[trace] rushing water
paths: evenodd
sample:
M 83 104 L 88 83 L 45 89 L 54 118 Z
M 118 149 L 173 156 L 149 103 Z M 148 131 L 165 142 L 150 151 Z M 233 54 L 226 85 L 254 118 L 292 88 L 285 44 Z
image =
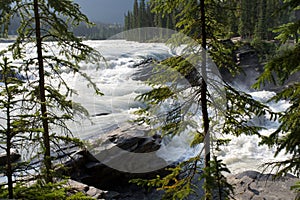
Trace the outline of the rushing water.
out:
M 134 118 L 133 111 L 143 106 L 142 102 L 135 101 L 136 96 L 150 89 L 150 87 L 138 80 L 134 80 L 132 77 L 138 69 L 134 65 L 146 58 L 154 58 L 160 60 L 172 56 L 174 53 L 167 47 L 163 44 L 155 43 L 139 43 L 120 40 L 108 40 L 106 41 L 86 41 L 86 43 L 96 49 L 104 56 L 105 60 L 98 66 L 88 63 L 81 63 L 82 71 L 90 76 L 104 94 L 104 96 L 99 96 L 95 95 L 93 89 L 88 87 L 84 78 L 66 71 L 62 73 L 62 77 L 78 92 L 78 95 L 73 95 L 72 99 L 77 102 L 81 103 L 89 112 L 91 116 L 91 121 L 86 119 L 78 119 L 80 123 L 73 123 L 69 124 L 75 135 L 82 139 L 86 139 L 100 135 L 105 135 L 106 132 L 118 126 L 122 126 L 131 119 Z M 232 172 L 236 173 L 242 171 L 251 169 L 261 171 L 260 165 L 268 161 L 273 161 L 274 149 L 270 149 L 266 146 L 258 146 L 259 138 L 256 136 L 243 136 L 237 137 L 229 136 L 232 140 L 219 154 L 220 158 L 224 160 L 228 165 Z M 184 134 L 173 139 L 173 144 L 166 149 L 164 147 L 156 153 L 163 158 L 168 159 L 175 157 L 183 159 L 195 154 L 197 150 L 189 148 L 189 140 Z M 267 135 L 276 129 L 279 124 L 262 118 L 257 120 L 257 123 L 266 126 L 266 130 L 262 130 L 262 134 Z M 254 98 L 264 102 L 274 94 L 274 92 L 264 91 L 250 93 Z M 288 108 L 288 103 L 284 101 L 277 103 L 269 103 L 272 109 L 279 111 Z M 8 44 L 0 43 L 0 49 L 5 48 Z M 275 159 L 283 159 L 286 155 L 280 155 Z

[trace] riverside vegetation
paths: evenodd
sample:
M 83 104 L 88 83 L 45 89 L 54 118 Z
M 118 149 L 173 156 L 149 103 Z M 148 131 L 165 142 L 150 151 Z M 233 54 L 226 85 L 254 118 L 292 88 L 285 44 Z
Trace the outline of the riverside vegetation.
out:
M 44 199 L 84 198 L 81 193 L 67 198 L 67 189 L 63 187 L 63 177 L 55 172 L 50 151 L 59 150 L 61 143 L 74 143 L 81 146 L 81 141 L 73 137 L 66 124 L 67 120 L 74 120 L 74 114 L 87 115 L 86 109 L 66 98 L 74 92 L 60 75 L 60 68 L 64 67 L 85 77 L 98 95 L 102 94 L 97 87 L 80 69 L 80 61 L 97 62 L 102 58 L 100 54 L 82 43 L 81 39 L 74 36 L 71 27 L 84 23 L 91 25 L 86 16 L 80 12 L 80 6 L 69 0 L 35 0 L 25 1 L 12 0 L 0 2 L 1 30 L 2 35 L 7 37 L 10 21 L 16 16 L 20 17 L 20 24 L 15 42 L 1 53 L 2 80 L 4 87 L 1 91 L 1 108 L 2 116 L 1 136 L 2 148 L 7 152 L 7 163 L 3 170 L 7 176 L 8 186 L 2 188 L 2 198 L 13 198 L 34 199 L 38 194 Z M 205 199 L 229 199 L 233 190 L 223 173 L 229 171 L 224 164 L 214 153 L 229 141 L 218 138 L 213 133 L 218 132 L 238 136 L 242 134 L 257 135 L 261 138 L 261 143 L 276 147 L 277 151 L 274 156 L 283 151 L 293 155 L 287 161 L 268 163 L 268 167 L 275 168 L 278 176 L 291 172 L 299 177 L 300 162 L 299 153 L 299 107 L 300 85 L 297 79 L 286 87 L 282 87 L 270 101 L 288 100 L 291 105 L 287 110 L 277 113 L 261 103 L 252 99 L 250 95 L 237 90 L 225 82 L 221 83 L 225 89 L 226 101 L 222 124 L 215 116 L 220 116 L 218 109 L 213 117 L 207 110 L 212 107 L 213 100 L 206 82 L 206 70 L 201 74 L 196 74 L 187 90 L 193 91 L 190 95 L 199 105 L 199 110 L 202 114 L 200 121 L 186 120 L 191 118 L 175 111 L 179 109 L 190 109 L 177 105 L 170 111 L 171 115 L 163 125 L 150 116 L 156 108 L 165 101 L 176 98 L 176 94 L 171 92 L 179 90 L 176 80 L 171 80 L 162 75 L 156 80 L 148 80 L 153 89 L 138 98 L 148 104 L 147 108 L 137 111 L 139 121 L 154 124 L 164 137 L 177 134 L 191 126 L 198 132 L 191 145 L 205 144 L 205 159 L 198 155 L 170 169 L 170 174 L 150 180 L 135 179 L 136 184 L 151 186 L 164 190 L 164 199 L 186 199 L 196 190 L 194 182 L 197 174 L 204 180 Z M 252 1 L 183 0 L 151 0 L 149 6 L 144 0 L 134 2 L 134 9 L 125 16 L 125 29 L 147 26 L 161 26 L 178 30 L 201 44 L 202 48 L 207 50 L 218 68 L 227 70 L 233 74 L 239 73 L 240 69 L 234 57 L 235 46 L 224 42 L 234 36 L 241 36 L 242 42 L 237 45 L 243 45 L 243 41 L 248 41 L 259 50 L 262 60 L 266 63 L 265 68 L 254 87 L 259 88 L 269 80 L 284 86 L 288 78 L 300 70 L 298 35 L 300 26 L 298 0 L 276 1 L 272 0 Z M 34 178 L 35 183 L 29 187 L 18 176 L 28 163 L 11 163 L 10 156 L 12 148 L 24 149 L 24 140 L 31 148 L 38 147 L 36 155 L 43 159 L 43 166 Z M 281 124 L 276 131 L 269 136 L 260 136 L 260 127 L 251 125 L 247 122 L 255 117 L 269 115 L 271 120 L 278 120 Z M 184 77 L 188 77 L 194 69 L 186 60 L 179 56 L 154 63 L 163 66 L 169 66 L 181 73 Z M 29 74 L 38 73 L 38 81 L 31 82 L 29 76 L 21 81 L 11 75 L 11 71 L 21 71 Z M 45 41 L 55 41 L 61 50 L 58 54 L 49 55 Z M 26 52 L 28 46 L 33 44 L 36 50 L 35 57 L 27 57 Z M 13 59 L 19 61 L 20 65 L 14 66 L 6 54 L 11 54 Z M 50 80 L 53 76 L 61 81 L 54 85 Z M 164 87 L 167 80 L 172 83 L 168 88 Z M 291 189 L 300 190 L 298 183 Z M 205 54 L 201 56 L 202 61 L 208 59 Z M 60 127 L 61 132 L 56 132 L 54 127 Z M 45 70 L 46 64 L 50 69 Z M 194 115 L 190 111 L 187 115 Z M 13 175 L 18 178 L 13 180 Z
M 154 13 L 149 14 L 149 8 L 145 8 L 145 3 L 135 1 L 133 11 L 128 13 L 125 19 L 125 29 L 147 26 L 150 20 L 157 26 L 173 28 L 189 36 L 200 43 L 203 49 L 207 49 L 213 60 L 221 70 L 225 68 L 234 74 L 239 72 L 239 67 L 236 63 L 233 54 L 236 47 L 225 42 L 229 37 L 238 36 L 244 41 L 249 41 L 258 51 L 262 61 L 267 63 L 264 71 L 253 87 L 258 89 L 269 81 L 275 84 L 284 85 L 290 77 L 299 71 L 299 49 L 298 39 L 300 18 L 299 13 L 299 2 L 293 0 L 289 1 L 193 1 L 173 1 L 151 0 L 149 6 Z M 278 176 L 291 172 L 299 177 L 299 141 L 297 135 L 299 131 L 299 78 L 291 82 L 287 90 L 283 88 L 269 101 L 289 100 L 293 106 L 281 113 L 275 113 L 265 106 L 254 100 L 248 95 L 233 88 L 224 81 L 223 85 L 226 93 L 226 111 L 221 130 L 210 126 L 215 123 L 221 123 L 215 118 L 219 114 L 209 116 L 207 110 L 209 106 L 213 106 L 211 96 L 211 91 L 208 91 L 206 84 L 203 80 L 205 76 L 205 72 L 199 76 L 200 80 L 196 85 L 190 82 L 193 99 L 200 104 L 202 115 L 202 122 L 187 122 L 183 119 L 191 119 L 186 111 L 186 116 L 173 114 L 180 109 L 186 109 L 180 105 L 175 107 L 169 112 L 171 116 L 163 126 L 158 126 L 163 135 L 178 134 L 189 126 L 198 125 L 199 135 L 192 141 L 192 145 L 204 142 L 205 153 L 203 162 L 199 155 L 180 165 L 174 169 L 170 169 L 170 175 L 151 180 L 135 180 L 136 183 L 160 188 L 166 192 L 164 198 L 169 199 L 184 199 L 196 190 L 193 180 L 194 174 L 201 174 L 204 181 L 205 199 L 218 198 L 216 199 L 230 198 L 232 190 L 222 172 L 228 172 L 226 166 L 213 153 L 228 142 L 212 136 L 210 141 L 205 139 L 215 132 L 219 132 L 238 136 L 242 134 L 258 135 L 262 139 L 261 144 L 276 145 L 277 151 L 274 156 L 283 151 L 292 155 L 292 159 L 281 162 L 268 163 L 267 166 L 277 170 Z M 142 117 L 138 120 L 155 124 L 158 120 L 150 115 L 165 101 L 175 99 L 180 86 L 173 80 L 161 73 L 163 77 L 148 81 L 154 90 L 141 95 L 140 99 L 148 102 L 149 107 L 138 112 Z M 279 120 L 282 124 L 271 136 L 261 136 L 259 131 L 262 127 L 249 126 L 245 117 L 250 118 L 268 114 L 271 120 Z M 163 66 L 169 66 L 181 73 L 185 78 L 193 73 L 193 69 L 186 60 L 179 57 L 173 57 L 159 63 Z M 173 82 L 171 89 L 165 88 L 166 82 Z M 293 40 L 293 44 L 284 49 L 285 44 Z M 199 163 L 204 162 L 204 168 L 198 169 Z M 212 150 L 209 145 L 217 147 Z M 296 185 L 293 189 L 300 190 Z M 177 177 L 181 177 L 178 181 Z

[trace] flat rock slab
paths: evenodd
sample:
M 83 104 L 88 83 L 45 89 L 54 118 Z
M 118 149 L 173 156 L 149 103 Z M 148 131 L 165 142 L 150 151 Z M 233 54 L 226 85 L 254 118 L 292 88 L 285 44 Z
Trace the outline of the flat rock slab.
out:
M 89 186 L 85 184 L 81 183 L 71 179 L 69 179 L 66 184 L 67 187 L 70 187 L 74 194 L 78 192 L 82 192 L 82 193 L 86 194 L 86 195 L 96 199 L 104 199 L 107 192 L 96 188 L 92 186 Z
M 291 186 L 292 186 L 298 181 L 300 181 L 296 176 L 289 175 L 275 179 L 275 176 L 271 174 L 262 174 L 258 172 L 254 171 L 246 171 L 239 174 L 230 176 L 228 178 L 228 182 L 234 186 L 235 190 L 234 199 L 237 200 L 292 200 L 296 198 L 297 194 L 295 191 L 290 190 Z

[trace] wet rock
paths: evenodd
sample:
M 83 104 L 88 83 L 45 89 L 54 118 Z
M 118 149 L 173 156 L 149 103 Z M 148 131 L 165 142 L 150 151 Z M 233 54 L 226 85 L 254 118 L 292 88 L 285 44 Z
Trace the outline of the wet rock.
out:
M 71 192 L 71 194 L 74 194 L 78 192 L 82 192 L 82 193 L 87 195 L 88 196 L 92 197 L 96 199 L 103 199 L 107 191 L 104 191 L 96 188 L 92 186 L 89 186 L 85 184 L 81 183 L 71 179 L 69 179 L 66 184 L 66 186 L 70 188 Z
M 87 192 L 89 190 L 89 186 L 85 184 L 78 182 L 74 180 L 69 179 L 67 183 L 67 186 L 69 186 L 73 189 L 77 191 L 83 192 Z
M 17 152 L 19 151 L 13 150 L 12 151 L 10 157 L 11 162 L 15 162 L 19 160 L 21 157 L 21 155 Z M 0 166 L 2 166 L 6 165 L 7 159 L 7 154 L 5 153 L 1 153 L 0 156 Z
M 89 187 L 89 189 L 86 193 L 87 195 L 97 199 L 102 198 L 102 197 L 104 193 L 103 191 L 94 187 Z
M 254 90 L 250 87 L 256 82 L 256 80 L 263 71 L 263 65 L 260 61 L 259 57 L 255 49 L 249 45 L 245 45 L 241 47 L 235 52 L 234 59 L 240 67 L 242 71 L 234 76 L 233 76 L 227 68 L 222 68 L 220 69 L 221 77 L 222 75 L 224 81 L 240 89 L 249 90 Z
M 104 196 L 104 198 L 109 200 L 110 199 L 117 199 L 121 197 L 121 194 L 117 192 L 113 191 L 108 191 Z
M 280 199 L 284 200 L 288 199 L 293 200 L 297 195 L 297 193 L 291 190 L 290 191 L 290 187 L 300 180 L 300 179 L 291 175 L 287 175 L 283 177 L 277 178 L 271 174 L 264 174 L 254 171 L 246 171 L 236 175 L 232 175 L 228 177 L 228 182 L 232 184 L 235 188 L 235 193 L 234 198 L 237 200 L 253 199 L 254 200 L 264 199 L 271 200 L 280 200 Z
M 116 144 L 116 146 L 124 150 L 137 153 L 146 153 L 150 152 L 157 151 L 160 147 L 161 138 L 158 136 L 149 137 L 149 136 L 136 137 L 125 135 L 119 136 L 121 135 L 112 135 L 108 137 L 110 138 L 109 139 L 112 143 Z
M 91 115 L 91 117 L 105 116 L 110 114 L 112 113 L 108 113 L 104 112 L 106 113 L 99 113 Z
M 158 174 L 163 175 L 167 173 L 164 167 L 170 167 L 171 165 L 161 158 L 156 155 L 156 152 L 160 147 L 161 138 L 157 136 L 147 136 L 147 130 L 139 129 L 134 129 L 126 127 L 117 129 L 106 135 L 106 139 L 100 138 L 99 140 L 93 139 L 89 149 L 94 152 L 91 152 L 87 150 L 82 150 L 73 155 L 65 164 L 68 169 L 64 174 L 71 176 L 72 179 L 106 190 L 116 190 L 117 191 L 124 186 L 128 185 L 129 180 L 137 178 L 154 178 Z M 133 132 L 136 132 L 134 136 Z

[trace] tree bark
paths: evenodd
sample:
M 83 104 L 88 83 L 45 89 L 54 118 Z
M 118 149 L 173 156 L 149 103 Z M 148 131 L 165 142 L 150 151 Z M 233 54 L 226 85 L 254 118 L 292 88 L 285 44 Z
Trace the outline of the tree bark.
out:
M 202 61 L 201 70 L 202 76 L 200 92 L 201 93 L 201 97 L 200 102 L 201 100 L 202 116 L 204 133 L 205 139 L 204 138 L 205 158 L 205 168 L 209 168 L 210 166 L 210 143 L 209 122 L 208 107 L 207 94 L 208 90 L 207 89 L 207 85 L 206 80 L 207 82 L 206 62 L 207 58 L 206 57 L 206 48 L 207 44 L 206 39 L 207 39 L 206 32 L 206 25 L 205 6 L 205 2 L 206 1 L 202 0 L 200 1 L 200 5 L 201 19 L 200 17 L 201 22 L 202 44 L 201 42 L 202 52 Z M 211 193 L 206 189 L 205 193 L 206 199 L 209 199 L 209 197 Z
M 39 91 L 41 106 L 40 110 L 41 110 L 42 121 L 43 131 L 43 142 L 45 151 L 44 154 L 45 176 L 45 180 L 47 183 L 52 182 L 51 167 L 50 146 L 49 127 L 48 120 L 46 103 L 45 90 L 44 68 L 44 66 L 42 48 L 41 26 L 40 20 L 38 0 L 34 0 L 34 13 L 35 21 L 36 42 L 38 59 L 39 73 Z
M 8 82 L 7 78 L 8 78 L 7 72 L 10 70 L 7 68 L 8 64 L 5 60 L 5 64 L 4 62 L 5 67 L 3 75 L 5 83 L 5 88 L 7 93 L 7 97 L 6 114 L 6 121 L 7 125 L 6 130 L 6 172 L 8 188 L 8 197 L 9 199 L 13 199 L 13 182 L 12 177 L 13 171 L 12 173 L 11 154 L 11 141 L 12 137 L 11 130 L 11 112 L 10 108 L 11 104 L 11 96 L 10 91 L 8 87 Z

